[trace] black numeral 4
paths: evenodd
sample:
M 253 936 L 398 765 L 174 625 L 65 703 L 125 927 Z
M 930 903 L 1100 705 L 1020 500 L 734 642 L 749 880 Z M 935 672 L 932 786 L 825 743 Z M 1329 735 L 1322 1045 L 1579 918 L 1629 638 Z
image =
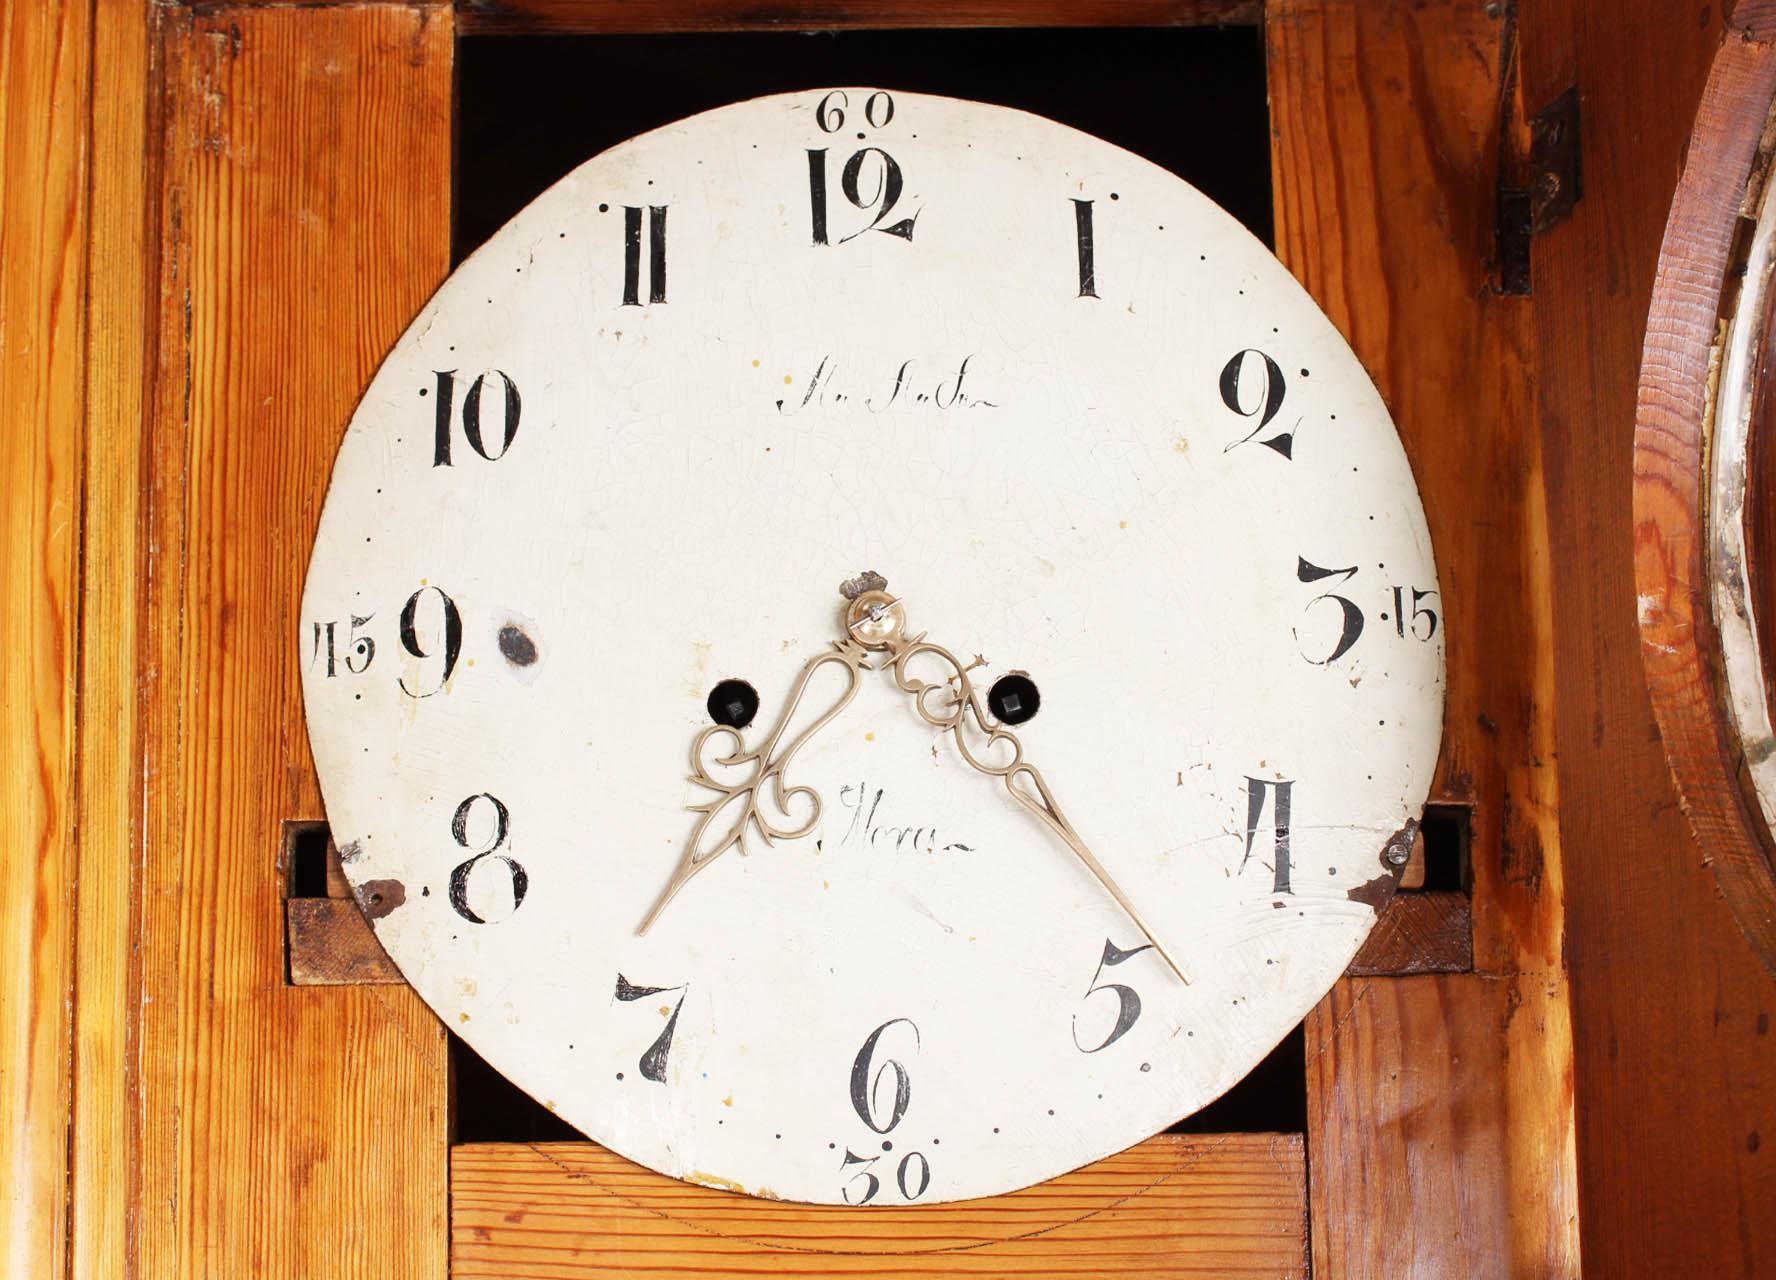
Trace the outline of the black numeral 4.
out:
M 1277 894 L 1292 894 L 1290 830 L 1293 780 L 1269 781 L 1247 776 L 1247 813 L 1244 838 L 1244 853 L 1240 866 L 1241 874 L 1255 853 L 1255 846 L 1262 852 L 1258 841 L 1268 802 L 1271 813 L 1273 892 Z

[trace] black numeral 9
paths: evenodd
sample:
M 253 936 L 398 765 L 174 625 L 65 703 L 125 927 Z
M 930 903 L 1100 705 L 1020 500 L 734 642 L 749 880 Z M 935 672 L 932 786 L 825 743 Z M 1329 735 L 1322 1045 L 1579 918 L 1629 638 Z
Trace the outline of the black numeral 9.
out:
M 424 690 L 425 680 L 416 678 L 416 687 L 409 687 L 406 677 L 402 676 L 399 683 L 402 691 L 413 697 L 428 697 L 442 690 L 450 679 L 460 653 L 462 640 L 462 626 L 460 614 L 454 602 L 446 593 L 434 586 L 427 586 L 414 593 L 407 601 L 400 614 L 399 631 L 401 645 L 408 654 L 419 659 L 440 658 L 441 668 L 436 686 Z M 435 595 L 439 603 L 442 650 L 437 649 L 438 640 L 434 639 L 428 647 L 422 647 L 420 628 L 420 606 L 428 595 Z

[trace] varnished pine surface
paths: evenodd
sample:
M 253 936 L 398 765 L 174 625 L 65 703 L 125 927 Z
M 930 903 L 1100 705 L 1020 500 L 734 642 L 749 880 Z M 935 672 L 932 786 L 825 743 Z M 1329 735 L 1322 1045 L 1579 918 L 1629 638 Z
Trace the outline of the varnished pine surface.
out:
M 1664 236 L 1650 306 L 1641 368 L 1633 454 L 1633 540 L 1641 655 L 1654 711 L 1687 814 L 1709 855 L 1740 926 L 1776 974 L 1776 879 L 1762 817 L 1740 774 L 1742 745 L 1725 705 L 1711 595 L 1714 576 L 1709 561 L 1709 418 L 1716 379 L 1717 329 L 1727 318 L 1744 264 L 1733 259 L 1741 215 L 1776 86 L 1776 42 L 1734 37 L 1723 43 L 1705 87 Z M 1762 317 L 1741 317 L 1741 323 L 1760 324 Z
M 1679 806 L 1647 693 L 1637 634 L 1632 459 L 1637 377 L 1661 238 L 1705 77 L 1721 42 L 1723 5 L 1670 4 L 1663 0 L 1555 0 L 1520 8 L 1523 96 L 1539 106 L 1577 82 L 1583 94 L 1585 197 L 1570 218 L 1538 239 L 1535 278 L 1537 402 L 1547 468 L 1554 585 L 1562 844 L 1568 861 L 1568 948 L 1572 959 L 1582 1236 L 1588 1275 L 1750 1277 L 1776 1273 L 1776 1167 L 1769 1144 L 1776 1129 L 1776 986 L 1738 930 Z
M 1081 1170 L 1012 1195 L 920 1208 L 855 1209 L 787 1204 L 687 1184 L 650 1172 L 590 1143 L 486 1144 L 453 1148 L 451 1273 L 455 1280 L 645 1280 L 649 1277 L 779 1275 L 896 1278 L 960 1276 L 1039 1280 L 1050 1277 L 1114 1276 L 1120 1280 L 1305 1276 L 1305 1169 L 1300 1135 L 1163 1135 Z
M 24 0 L 0 6 L 0 414 L 0 486 L 0 811 L 0 1187 L 0 1271 L 15 1276 L 59 1276 L 67 1253 L 67 1131 L 73 966 L 74 812 L 81 517 L 81 434 L 84 406 L 84 301 L 91 11 L 83 1 Z
M 152 10 L 146 0 L 109 0 L 94 7 L 91 67 L 96 91 L 91 100 L 87 387 L 84 433 L 80 678 L 79 865 L 74 907 L 76 979 L 73 992 L 73 1092 L 68 1175 L 71 1280 L 108 1280 L 122 1273 L 131 1221 L 131 1109 L 136 990 L 134 936 L 143 792 L 138 707 L 146 691 L 138 680 L 143 553 L 140 531 L 146 505 L 143 474 L 145 386 L 154 324 L 148 292 L 155 277 L 152 222 L 155 199 L 151 63 Z
M 411 991 L 396 987 L 292 987 L 285 984 L 279 846 L 282 820 L 321 816 L 301 715 L 298 608 L 307 555 L 332 461 L 351 410 L 379 359 L 442 277 L 448 264 L 453 39 L 449 10 L 391 5 L 166 11 L 161 59 L 165 88 L 154 368 L 147 470 L 143 848 L 139 889 L 141 982 L 130 1261 L 138 1277 L 442 1279 L 446 1272 L 446 1060 L 442 1028 Z
M 1540 438 L 1536 429 L 1529 301 L 1493 292 L 1496 184 L 1521 165 L 1526 142 L 1511 72 L 1508 11 L 1448 0 L 1273 0 L 1266 11 L 1278 252 L 1351 342 L 1393 412 L 1418 481 L 1436 550 L 1449 668 L 1443 751 L 1432 800 L 1472 805 L 1472 975 L 1343 981 L 1308 1021 L 1310 1179 L 1316 1276 L 1575 1276 L 1578 1250 L 1564 899 L 1554 735 L 1553 602 Z
M 1256 24 L 1263 0 L 457 0 L 458 22 L 465 33 L 620 33 L 743 30 L 809 30 L 962 27 L 1150 26 Z

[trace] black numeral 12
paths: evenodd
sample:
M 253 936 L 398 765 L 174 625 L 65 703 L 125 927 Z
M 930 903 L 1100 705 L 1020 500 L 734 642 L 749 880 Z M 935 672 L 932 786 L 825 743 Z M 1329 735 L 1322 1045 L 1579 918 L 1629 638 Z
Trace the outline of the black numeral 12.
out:
M 899 237 L 911 242 L 918 213 L 885 225 L 884 221 L 897 204 L 903 191 L 904 181 L 899 165 L 887 152 L 877 147 L 865 147 L 852 154 L 841 172 L 840 186 L 845 199 L 858 209 L 867 212 L 874 210 L 874 216 L 868 225 L 840 239 L 840 244 L 872 230 Z M 828 245 L 827 149 L 808 149 L 812 242 L 818 246 Z M 862 194 L 860 181 L 866 159 L 872 155 L 880 157 L 880 175 L 876 187 L 867 198 Z

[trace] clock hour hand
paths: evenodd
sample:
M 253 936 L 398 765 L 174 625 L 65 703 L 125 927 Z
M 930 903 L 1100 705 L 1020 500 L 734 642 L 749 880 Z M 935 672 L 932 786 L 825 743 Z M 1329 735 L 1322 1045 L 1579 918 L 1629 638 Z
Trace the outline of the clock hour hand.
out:
M 903 603 L 882 589 L 859 592 L 846 612 L 848 638 L 868 649 L 885 650 L 891 659 L 889 668 L 898 687 L 912 695 L 919 715 L 928 723 L 950 732 L 963 759 L 980 773 L 1003 778 L 1010 794 L 1048 826 L 1079 858 L 1134 923 L 1184 984 L 1190 984 L 1185 971 L 1064 816 L 1038 768 L 1024 761 L 1021 741 L 1007 726 L 989 723 L 965 666 L 953 653 L 918 636 L 906 636 Z M 923 654 L 932 654 L 949 668 L 948 678 L 939 684 L 908 674 L 908 662 Z
M 854 699 L 867 654 L 864 646 L 849 637 L 808 661 L 799 675 L 791 695 L 771 732 L 756 748 L 748 749 L 740 729 L 718 724 L 705 728 L 693 741 L 691 782 L 715 794 L 705 802 L 686 806 L 701 815 L 671 877 L 636 933 L 645 935 L 669 903 L 692 877 L 736 845 L 744 852 L 749 827 L 767 844 L 808 835 L 820 820 L 822 806 L 819 794 L 811 787 L 788 784 L 787 767 L 803 746 Z M 795 735 L 789 733 L 813 676 L 824 666 L 839 666 L 845 669 L 845 686 L 837 698 Z M 725 735 L 732 747 L 725 755 L 707 755 L 711 743 Z M 789 815 L 792 806 L 806 805 L 806 814 L 798 823 Z

